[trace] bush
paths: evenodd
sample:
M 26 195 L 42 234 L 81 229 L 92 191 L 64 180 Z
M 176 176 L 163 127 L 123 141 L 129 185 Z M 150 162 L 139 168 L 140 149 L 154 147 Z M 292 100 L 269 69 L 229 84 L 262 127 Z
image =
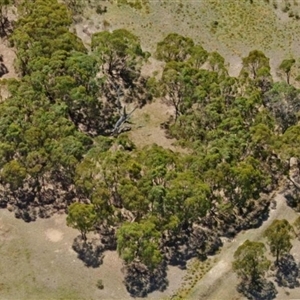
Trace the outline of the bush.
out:
M 103 288 L 104 290 L 104 287 L 102 279 L 99 279 L 97 282 L 96 287 L 97 285 L 97 288 L 102 290 Z
M 107 12 L 107 7 L 106 6 L 102 7 L 101 5 L 97 5 L 96 9 L 96 13 L 101 15 Z

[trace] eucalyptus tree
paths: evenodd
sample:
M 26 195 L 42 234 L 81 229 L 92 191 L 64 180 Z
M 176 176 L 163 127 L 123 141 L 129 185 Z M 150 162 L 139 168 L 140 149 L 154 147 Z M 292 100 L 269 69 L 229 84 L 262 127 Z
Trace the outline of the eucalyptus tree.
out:
M 266 254 L 266 248 L 264 244 L 260 242 L 252 242 L 247 240 L 235 251 L 234 256 L 233 269 L 243 281 L 248 282 L 251 284 L 258 285 L 263 278 L 266 272 L 270 268 L 271 262 L 267 259 Z
M 167 62 L 175 61 L 179 62 L 183 62 L 193 54 L 193 58 L 199 57 L 199 54 L 203 55 L 201 48 L 193 49 L 194 45 L 194 41 L 191 38 L 185 37 L 176 33 L 171 33 L 165 37 L 162 41 L 157 44 L 156 53 L 156 57 L 160 60 Z M 200 63 L 196 61 L 196 65 Z
M 291 241 L 294 233 L 294 229 L 293 228 L 287 220 L 283 219 L 284 220 L 274 220 L 270 226 L 267 229 L 264 234 L 266 238 L 272 254 L 275 258 L 275 265 L 278 265 L 279 260 L 282 256 L 290 251 L 292 247 L 292 245 Z
M 144 264 L 151 270 L 158 266 L 162 260 L 162 254 L 159 246 L 159 242 L 161 237 L 161 233 L 157 230 L 155 224 L 149 220 L 145 220 L 139 223 L 135 222 L 131 223 L 123 223 L 121 227 L 117 230 L 117 250 L 119 254 L 127 264 L 128 264 L 134 261 L 138 261 Z
M 87 233 L 92 230 L 97 220 L 97 216 L 95 212 L 94 207 L 92 204 L 87 204 L 76 202 L 74 203 L 73 203 L 68 207 L 67 224 L 69 226 L 79 230 L 81 234 L 83 240 L 86 241 L 87 239 Z
M 279 71 L 281 72 L 286 76 L 286 80 L 287 84 L 290 84 L 290 77 L 292 68 L 296 62 L 295 59 L 291 58 L 292 59 L 284 59 L 279 66 Z

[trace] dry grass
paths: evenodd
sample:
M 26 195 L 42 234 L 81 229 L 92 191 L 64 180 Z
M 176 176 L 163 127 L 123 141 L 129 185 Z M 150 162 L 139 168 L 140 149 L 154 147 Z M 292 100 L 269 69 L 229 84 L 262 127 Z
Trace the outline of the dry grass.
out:
M 165 134 L 164 130 L 160 128 L 160 124 L 167 121 L 170 116 L 174 113 L 171 107 L 168 106 L 158 99 L 154 103 L 148 104 L 141 109 L 135 111 L 130 121 L 132 122 L 132 129 L 129 134 L 130 139 L 134 142 L 137 147 L 141 148 L 148 145 L 155 144 L 176 151 L 177 148 L 173 145 L 176 139 L 168 139 Z
M 0 210 L 0 270 L 1 274 L 0 283 L 0 299 L 11 300 L 84 300 L 105 299 L 109 300 L 132 299 L 127 292 L 123 283 L 122 262 L 115 251 L 105 251 L 103 263 L 99 268 L 87 268 L 72 249 L 73 239 L 78 235 L 78 231 L 66 226 L 65 215 L 57 215 L 49 219 L 39 219 L 35 222 L 27 223 L 14 217 L 14 215 L 6 210 Z M 147 299 L 161 299 L 163 295 L 169 295 L 178 287 L 184 272 L 175 267 L 171 267 L 168 276 L 170 284 L 167 290 L 163 293 L 158 291 L 149 295 Z M 102 279 L 104 286 L 103 290 L 98 289 L 96 285 L 99 279 Z
M 272 72 L 275 77 L 276 69 L 282 59 L 291 55 L 295 57 L 300 56 L 300 20 L 289 17 L 290 10 L 295 14 L 300 12 L 300 6 L 297 2 L 290 0 L 292 6 L 288 12 L 284 12 L 283 8 L 286 1 L 278 1 L 278 8 L 274 9 L 272 0 L 268 2 L 263 0 L 255 1 L 219 0 L 189 0 L 165 1 L 148 0 L 147 9 L 136 9 L 128 5 L 116 5 L 116 1 L 105 2 L 108 12 L 102 15 L 95 14 L 95 10 L 89 10 L 85 12 L 86 19 L 81 23 L 76 25 L 77 32 L 89 44 L 89 36 L 82 32 L 83 26 L 88 27 L 89 34 L 104 29 L 103 25 L 104 21 L 109 23 L 108 30 L 123 28 L 130 30 L 139 36 L 144 49 L 153 52 L 158 42 L 169 33 L 174 32 L 193 38 L 195 42 L 200 43 L 209 51 L 217 51 L 225 57 L 230 66 L 230 73 L 235 76 L 239 73 L 241 58 L 245 56 L 253 49 L 258 49 L 263 51 L 271 58 Z

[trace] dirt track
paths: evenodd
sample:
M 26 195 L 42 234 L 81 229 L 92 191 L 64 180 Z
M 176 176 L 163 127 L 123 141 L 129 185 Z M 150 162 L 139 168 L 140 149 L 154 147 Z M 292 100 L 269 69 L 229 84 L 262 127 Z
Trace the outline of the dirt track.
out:
M 258 228 L 241 232 L 231 241 L 226 241 L 221 251 L 217 256 L 217 262 L 211 270 L 199 281 L 191 292 L 189 299 L 199 299 L 203 300 L 222 299 L 244 299 L 236 290 L 236 286 L 238 282 L 238 279 L 233 271 L 232 272 L 231 266 L 233 259 L 233 255 L 236 250 L 242 243 L 248 239 L 252 241 L 258 241 L 263 239 L 262 235 L 266 228 L 276 219 L 286 219 L 291 223 L 296 219 L 298 215 L 294 210 L 287 206 L 285 199 L 282 194 L 277 194 L 275 200 L 277 204 L 276 209 L 270 211 L 268 219 Z M 276 286 L 278 291 L 277 298 L 281 300 L 294 298 L 295 299 L 300 298 L 300 288 L 287 291 Z M 294 255 L 295 259 L 299 261 L 298 253 L 300 243 L 296 242 L 291 252 Z

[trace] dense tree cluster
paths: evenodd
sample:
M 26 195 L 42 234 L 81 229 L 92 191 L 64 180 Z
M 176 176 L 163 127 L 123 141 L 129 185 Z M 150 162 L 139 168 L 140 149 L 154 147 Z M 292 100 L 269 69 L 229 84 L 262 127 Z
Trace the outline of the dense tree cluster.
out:
M 137 38 L 125 30 L 113 32 L 110 37 L 103 39 L 108 43 L 105 47 L 101 43 L 99 34 L 93 38 L 93 51 L 89 53 L 79 38 L 68 30 L 72 20 L 66 6 L 53 0 L 22 2 L 19 6 L 20 17 L 10 38 L 11 45 L 15 47 L 17 55 L 16 67 L 20 74 L 20 79 L 5 82 L 10 95 L 1 106 L 1 183 L 8 186 L 3 191 L 2 205 L 11 204 L 21 209 L 17 214 L 27 220 L 34 219 L 36 214 L 48 216 L 51 204 L 55 203 L 56 209 L 61 209 L 78 197 L 72 181 L 76 166 L 93 142 L 90 137 L 100 134 L 109 135 L 119 115 L 119 111 L 123 103 L 117 96 L 111 97 L 112 91 L 105 89 L 109 81 L 106 77 L 109 72 L 117 73 L 115 82 L 121 78 L 134 87 L 134 79 L 139 75 L 129 75 L 129 72 L 139 72 L 135 64 L 140 56 L 144 58 L 144 54 L 138 46 Z M 103 59 L 107 59 L 110 52 L 115 62 L 108 71 L 103 70 Z M 125 45 L 131 45 L 133 40 L 137 41 L 134 47 L 138 53 L 132 53 L 126 50 L 122 53 L 117 49 L 123 49 Z M 138 97 L 126 100 L 133 103 Z M 122 87 L 121 92 L 125 93 L 127 87 Z M 22 212 L 27 206 L 29 211 Z
M 175 33 L 170 34 L 158 44 L 154 56 L 165 63 L 161 78 L 143 78 L 141 70 L 150 53 L 143 52 L 138 37 L 124 29 L 94 33 L 89 51 L 80 39 L 69 30 L 72 20 L 71 11 L 76 1 L 67 1 L 68 7 L 54 0 L 35 0 L 19 2 L 19 18 L 9 39 L 17 54 L 16 67 L 20 78 L 1 82 L 9 91 L 9 97 L 0 104 L 0 205 L 15 210 L 17 216 L 29 221 L 39 216 L 48 217 L 55 211 L 68 209 L 67 224 L 79 230 L 86 246 L 88 231 L 99 231 L 106 248 L 116 249 L 125 262 L 127 280 L 138 280 L 138 285 L 127 285 L 128 290 L 136 295 L 143 295 L 153 289 L 153 282 L 163 288 L 166 283 L 159 276 L 165 276 L 166 264 L 185 264 L 188 259 L 196 256 L 202 258 L 214 252 L 221 244 L 220 235 L 232 236 L 239 230 L 258 225 L 268 208 L 269 200 L 261 196 L 275 188 L 282 174 L 286 172 L 286 159 L 299 155 L 299 90 L 290 84 L 291 72 L 295 59 L 285 59 L 279 67 L 287 82 L 274 83 L 270 74 L 269 59 L 261 51 L 253 50 L 243 60 L 243 67 L 238 78 L 229 76 L 224 58 L 217 52 L 209 52 L 189 38 Z M 164 125 L 168 134 L 177 139 L 178 144 L 188 149 L 180 154 L 155 145 L 139 149 L 120 131 L 128 116 L 126 106 L 139 107 L 154 98 L 160 98 L 174 108 L 174 116 Z M 262 244 L 247 241 L 237 252 L 234 269 L 253 284 L 262 276 L 270 264 L 263 254 L 265 249 Z M 271 251 L 277 260 L 290 249 L 290 243 L 281 237 L 289 237 L 289 227 L 276 223 L 271 226 L 266 234 Z M 0 4 L 3 13 L 8 2 L 3 0 Z M 108 232 L 111 238 L 105 239 Z

